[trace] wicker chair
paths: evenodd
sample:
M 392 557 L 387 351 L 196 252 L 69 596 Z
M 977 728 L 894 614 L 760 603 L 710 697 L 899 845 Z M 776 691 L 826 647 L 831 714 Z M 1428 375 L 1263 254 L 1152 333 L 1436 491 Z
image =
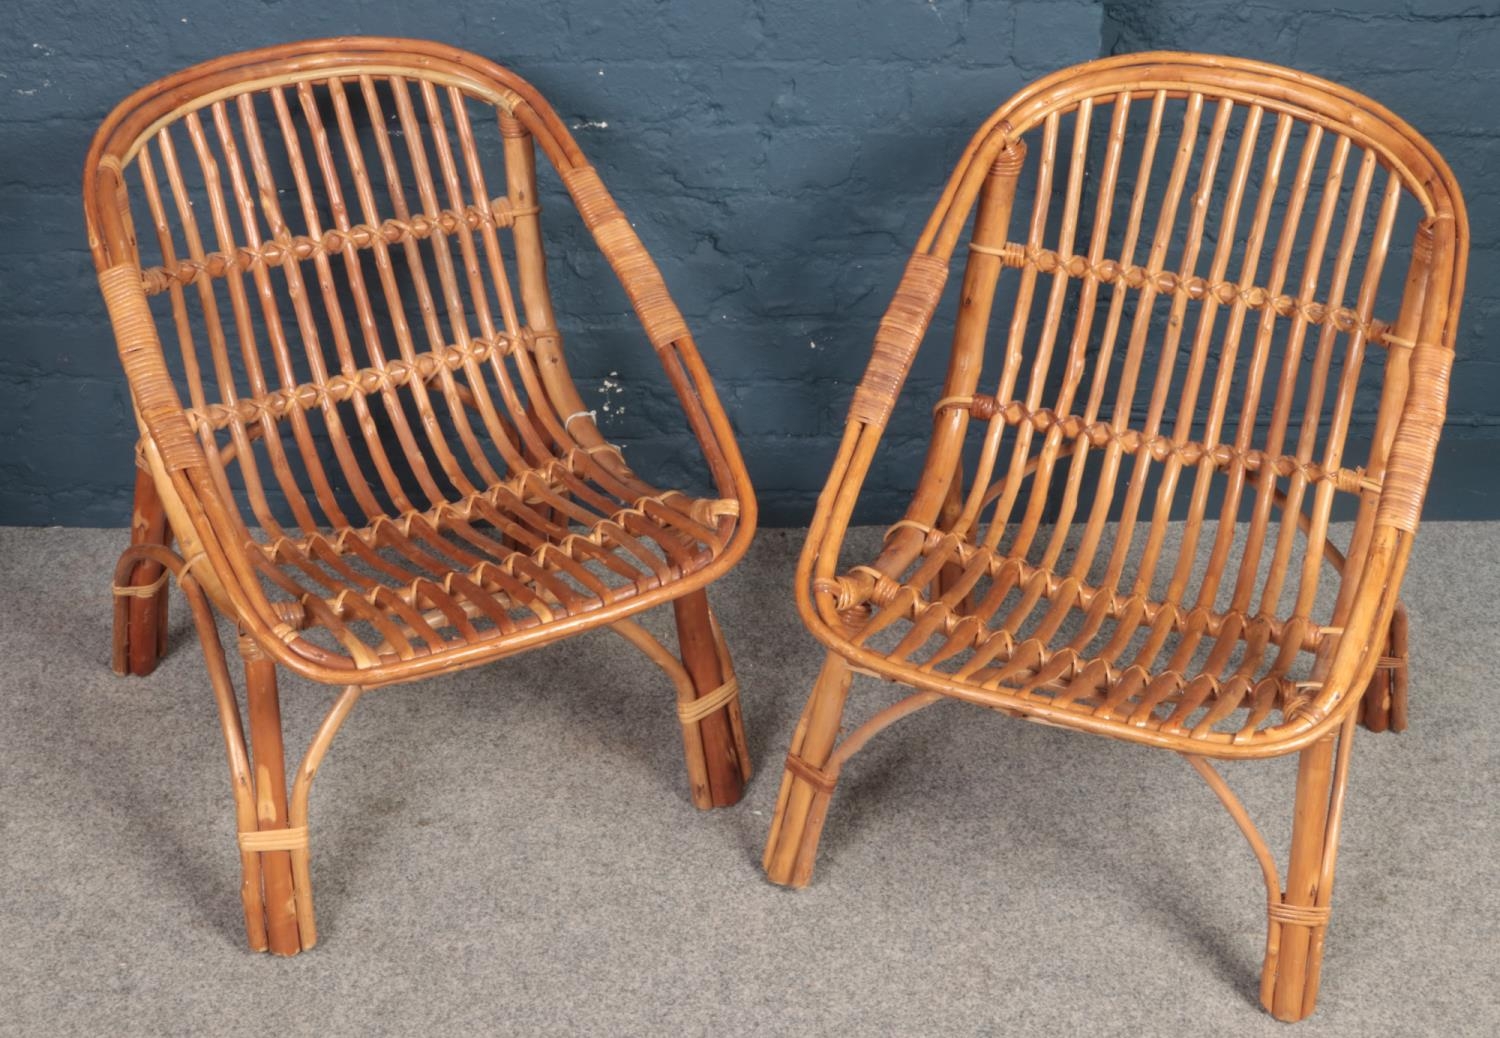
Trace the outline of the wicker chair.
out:
M 405 40 L 347 38 L 282 46 L 206 62 L 137 92 L 107 118 L 86 161 L 85 200 L 90 241 L 141 430 L 132 539 L 116 571 L 115 670 L 148 674 L 163 651 L 166 576 L 180 581 L 203 643 L 229 755 L 242 863 L 244 915 L 251 946 L 289 955 L 315 944 L 307 834 L 309 785 L 335 734 L 363 690 L 471 667 L 595 628 L 610 627 L 665 671 L 674 685 L 695 805 L 732 805 L 750 773 L 731 663 L 703 589 L 743 555 L 755 527 L 754 497 L 727 420 L 688 331 L 649 255 L 556 114 L 527 82 L 489 61 L 442 45 Z M 718 497 L 697 497 L 647 484 L 601 434 L 569 376 L 549 292 L 538 214 L 534 145 L 540 144 L 633 305 L 703 451 Z M 287 798 L 276 666 L 343 689 L 311 743 Z M 234 621 L 246 670 L 249 748 L 210 607 Z M 629 616 L 668 601 L 675 607 L 681 662 Z
M 1261 1001 L 1279 1019 L 1298 1020 L 1314 1010 L 1353 727 L 1404 727 L 1405 618 L 1397 601 L 1443 418 L 1469 237 L 1463 204 L 1449 169 L 1430 145 L 1387 110 L 1337 85 L 1261 63 L 1161 52 L 1100 60 L 1043 78 L 1000 108 L 973 138 L 917 245 L 881 327 L 800 562 L 797 599 L 805 622 L 830 651 L 792 742 L 763 866 L 777 884 L 806 885 L 839 769 L 881 729 L 934 702 L 955 698 L 1012 716 L 1178 752 L 1208 781 L 1252 846 L 1270 896 Z M 877 447 L 944 290 L 951 255 L 968 227 L 967 253 L 945 377 L 932 373 L 932 433 L 909 507 L 873 559 L 846 558 L 845 535 Z M 1268 757 L 1300 753 L 1288 879 L 1211 760 Z M 853 671 L 900 682 L 914 691 L 838 739 Z M 1004 348 L 985 349 L 992 311 L 1002 311 Z

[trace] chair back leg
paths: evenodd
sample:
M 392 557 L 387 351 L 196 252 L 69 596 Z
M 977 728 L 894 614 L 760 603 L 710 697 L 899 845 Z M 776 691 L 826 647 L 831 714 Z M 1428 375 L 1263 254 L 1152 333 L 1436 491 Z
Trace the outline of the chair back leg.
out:
M 1407 610 L 1404 603 L 1398 603 L 1394 612 L 1382 657 L 1360 704 L 1360 722 L 1366 729 L 1376 733 L 1387 731 L 1401 732 L 1407 728 L 1407 699 L 1409 675 L 1408 622 Z
M 112 667 L 117 674 L 143 676 L 152 672 L 166 651 L 167 610 L 169 597 L 166 586 L 168 574 L 162 565 L 149 559 L 139 559 L 117 574 L 114 589 L 114 621 Z M 170 546 L 171 533 L 162 503 L 150 473 L 145 468 L 137 468 L 130 541 L 130 547 L 149 545 Z

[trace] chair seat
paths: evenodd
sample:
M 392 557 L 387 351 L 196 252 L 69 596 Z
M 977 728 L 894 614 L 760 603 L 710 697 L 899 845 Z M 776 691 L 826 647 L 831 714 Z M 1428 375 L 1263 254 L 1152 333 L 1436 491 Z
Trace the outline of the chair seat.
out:
M 342 656 L 362 668 L 456 652 L 480 642 L 500 642 L 519 633 L 615 605 L 704 569 L 724 553 L 739 509 L 737 501 L 699 498 L 646 485 L 626 467 L 617 447 L 578 447 L 539 466 L 421 510 L 376 516 L 364 525 L 310 532 L 288 531 L 250 545 L 269 598 L 286 623 L 300 631 L 306 648 Z
M 1304 618 L 1284 619 L 1116 591 L 976 545 L 951 534 L 927 532 L 920 554 L 899 579 L 871 566 L 855 566 L 835 580 L 818 582 L 818 590 L 836 595 L 842 627 L 834 647 L 864 669 L 926 689 L 974 701 L 1018 716 L 1150 743 L 1156 733 L 1211 742 L 1275 743 L 1279 727 L 1317 696 L 1318 661 L 1334 646 L 1339 631 Z

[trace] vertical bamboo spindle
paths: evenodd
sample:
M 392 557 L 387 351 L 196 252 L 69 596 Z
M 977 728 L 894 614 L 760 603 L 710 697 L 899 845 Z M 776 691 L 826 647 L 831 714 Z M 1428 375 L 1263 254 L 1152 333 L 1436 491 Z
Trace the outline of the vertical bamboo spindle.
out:
M 980 194 L 962 286 L 949 367 L 943 397 L 973 395 L 982 372 L 987 335 L 1000 272 L 1004 266 L 1000 252 L 1006 240 L 1020 174 L 1025 164 L 1026 146 L 1022 141 L 1008 142 L 992 164 Z M 937 467 L 937 478 L 922 484 L 907 517 L 929 524 L 941 505 L 957 492 L 951 486 L 962 481 L 962 438 L 970 416 L 964 409 L 946 409 L 936 417 L 932 446 L 928 452 L 928 472 Z
M 1008 142 L 993 162 L 980 195 L 962 287 L 951 358 L 943 397 L 973 395 L 982 371 L 985 342 L 1002 262 L 999 252 L 1006 239 L 1017 186 L 1027 150 L 1023 141 Z M 907 515 L 923 525 L 930 525 L 928 497 L 942 496 L 937 525 L 951 531 L 963 513 L 963 434 L 970 416 L 965 410 L 952 409 L 937 415 L 927 471 L 948 475 L 946 486 L 937 481 L 930 489 L 924 484 Z M 939 592 L 955 585 L 962 578 L 962 566 L 951 562 L 940 571 Z

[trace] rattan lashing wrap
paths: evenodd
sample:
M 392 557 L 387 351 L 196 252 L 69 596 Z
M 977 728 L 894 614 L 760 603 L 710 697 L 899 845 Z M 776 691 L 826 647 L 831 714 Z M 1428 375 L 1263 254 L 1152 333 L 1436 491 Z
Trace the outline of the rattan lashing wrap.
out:
M 679 704 L 678 711 L 679 720 L 684 724 L 692 724 L 700 722 L 738 698 L 740 690 L 737 679 L 731 679 L 712 692 L 684 704 Z
M 689 335 L 685 322 L 670 296 L 657 266 L 645 249 L 623 212 L 614 203 L 596 172 L 590 165 L 561 171 L 561 176 L 574 198 L 584 222 L 595 234 L 601 250 L 619 274 L 653 345 L 663 351 Z
M 1416 531 L 1447 409 L 1440 401 L 1446 401 L 1454 354 L 1452 350 L 1435 344 L 1418 343 L 1411 353 L 1409 402 L 1387 464 L 1387 484 L 1381 498 L 1376 522 L 1410 532 Z
M 1016 243 L 997 248 L 971 242 L 968 247 L 971 252 L 996 256 L 1009 267 L 1020 269 L 1031 264 L 1042 274 L 1063 273 L 1076 280 L 1091 280 L 1104 287 L 1119 282 L 1128 288 L 1139 290 L 1149 281 L 1157 296 L 1183 295 L 1194 302 L 1212 296 L 1219 305 L 1232 306 L 1238 301 L 1251 311 L 1271 309 L 1280 317 L 1295 317 L 1313 327 L 1329 323 L 1341 331 L 1360 330 L 1370 341 L 1385 341 L 1387 329 L 1381 322 L 1362 322 L 1354 309 L 1346 306 L 1330 307 L 1316 301 L 1305 301 L 1285 293 L 1273 296 L 1260 286 L 1253 286 L 1243 292 L 1238 282 L 1231 280 L 1210 281 L 1202 276 L 1181 277 L 1171 270 L 1151 271 L 1141 264 L 1122 264 L 1113 259 L 1106 259 L 1094 264 L 1082 255 L 1063 255 L 1052 249 L 1032 248 Z
M 169 471 L 185 469 L 203 463 L 202 451 L 185 416 L 162 355 L 154 320 L 142 287 L 140 269 L 135 263 L 115 265 L 100 272 L 98 278 L 117 341 L 119 354 L 134 396 L 137 411 L 159 450 L 164 465 Z
M 872 357 L 863 379 L 855 391 L 850 408 L 851 419 L 882 427 L 889 417 L 943 290 L 948 274 L 948 264 L 944 258 L 920 253 L 911 257 L 896 290 L 892 304 L 880 323 L 875 338 Z
M 238 843 L 242 850 L 254 852 L 305 850 L 309 845 L 309 834 L 306 826 L 243 832 L 238 835 Z
M 180 257 L 174 266 L 156 266 L 142 272 L 141 278 L 148 292 L 154 294 L 168 289 L 172 283 L 191 284 L 200 277 L 221 278 L 233 270 L 247 272 L 258 265 L 275 268 L 294 261 L 307 261 L 318 255 L 338 256 L 349 243 L 361 250 L 373 248 L 378 237 L 388 246 L 403 244 L 407 239 L 426 240 L 436 233 L 451 235 L 464 228 L 474 232 L 487 224 L 502 228 L 512 226 L 518 216 L 533 215 L 540 211 L 536 207 L 516 208 L 506 197 L 492 199 L 488 206 L 467 205 L 459 209 L 442 209 L 432 216 L 417 212 L 408 221 L 389 217 L 378 225 L 356 224 L 345 230 L 330 228 L 317 238 L 306 235 L 290 235 L 283 239 L 269 239 L 256 246 L 242 246 L 231 253 L 210 252 L 200 261 Z

